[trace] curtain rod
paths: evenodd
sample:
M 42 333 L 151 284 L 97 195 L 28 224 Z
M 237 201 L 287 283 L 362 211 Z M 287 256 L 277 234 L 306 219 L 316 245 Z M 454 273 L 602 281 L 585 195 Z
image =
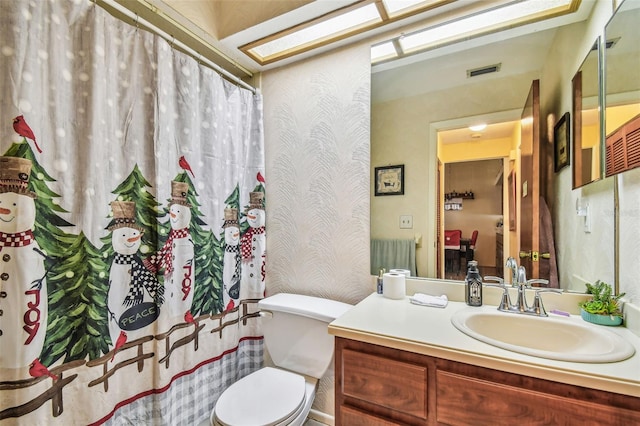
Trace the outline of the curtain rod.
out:
M 114 9 L 157 34 L 171 44 L 176 46 L 198 60 L 233 82 L 249 90 L 255 94 L 257 89 L 238 78 L 224 69 L 185 44 L 156 26 L 125 7 L 121 5 L 114 0 L 91 0 L 98 6 L 98 2 L 103 3 Z

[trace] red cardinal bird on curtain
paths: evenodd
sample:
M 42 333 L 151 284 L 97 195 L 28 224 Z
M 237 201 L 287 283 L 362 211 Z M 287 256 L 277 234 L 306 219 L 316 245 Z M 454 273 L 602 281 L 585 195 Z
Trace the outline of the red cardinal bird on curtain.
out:
M 258 181 L 262 183 L 263 185 L 265 184 L 265 180 L 263 176 L 262 176 L 260 172 L 258 172 L 256 177 Z
M 193 177 L 194 179 L 195 177 L 195 176 L 191 168 L 191 167 L 183 155 L 179 159 L 179 165 L 182 169 L 191 173 Z
M 112 357 L 111 361 L 112 363 L 114 359 L 118 349 L 122 347 L 126 342 L 127 340 L 127 334 L 123 331 L 121 330 L 120 334 L 118 337 L 113 350 L 114 352 L 113 356 Z
M 184 318 L 185 322 L 190 323 L 194 323 L 195 321 L 190 311 L 186 311 L 185 315 L 184 313 Z
M 23 114 L 14 118 L 13 123 L 13 127 L 16 132 L 22 137 L 31 139 L 34 143 L 36 148 L 39 153 L 42 153 L 42 151 L 38 145 L 35 137 L 31 129 L 24 119 Z
M 56 381 L 58 377 L 50 372 L 47 367 L 42 364 L 37 358 L 31 364 L 29 368 L 29 374 L 33 377 L 49 376 Z

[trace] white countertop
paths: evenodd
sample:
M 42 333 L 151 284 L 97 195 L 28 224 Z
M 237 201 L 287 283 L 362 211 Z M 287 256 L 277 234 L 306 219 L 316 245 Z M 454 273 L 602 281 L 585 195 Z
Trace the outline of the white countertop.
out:
M 636 353 L 627 360 L 611 363 L 582 363 L 551 360 L 520 354 L 489 345 L 466 335 L 455 328 L 450 321 L 452 314 L 464 309 L 496 311 L 496 306 L 486 305 L 476 308 L 469 307 L 464 302 L 450 301 L 445 308 L 426 307 L 410 303 L 409 297 L 399 300 L 388 299 L 373 293 L 329 325 L 329 331 L 332 335 L 483 367 L 565 383 L 640 397 L 640 338 L 625 327 L 607 327 L 608 330 L 621 336 L 635 347 Z M 550 314 L 554 317 L 568 321 L 583 321 L 578 314 L 567 317 Z M 506 322 L 515 314 L 504 313 Z

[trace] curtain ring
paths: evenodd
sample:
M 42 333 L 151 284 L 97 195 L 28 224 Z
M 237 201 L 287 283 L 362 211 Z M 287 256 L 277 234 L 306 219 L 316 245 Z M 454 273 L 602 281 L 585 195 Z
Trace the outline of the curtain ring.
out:
M 172 38 L 170 44 L 171 47 L 174 48 L 175 36 L 172 35 Z
M 136 12 L 135 22 L 136 32 L 139 28 L 139 16 Z

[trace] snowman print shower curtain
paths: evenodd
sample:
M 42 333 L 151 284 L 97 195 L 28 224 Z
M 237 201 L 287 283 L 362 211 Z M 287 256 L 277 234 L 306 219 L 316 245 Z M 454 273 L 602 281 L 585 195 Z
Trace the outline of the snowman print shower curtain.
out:
M 0 233 L 0 425 L 140 424 L 151 425 L 197 424 L 206 419 L 220 394 L 232 383 L 262 366 L 262 337 L 257 316 L 257 301 L 264 296 L 266 277 L 265 183 L 261 96 L 235 86 L 157 36 L 115 18 L 92 2 L 69 0 L 31 1 L 0 1 Z

